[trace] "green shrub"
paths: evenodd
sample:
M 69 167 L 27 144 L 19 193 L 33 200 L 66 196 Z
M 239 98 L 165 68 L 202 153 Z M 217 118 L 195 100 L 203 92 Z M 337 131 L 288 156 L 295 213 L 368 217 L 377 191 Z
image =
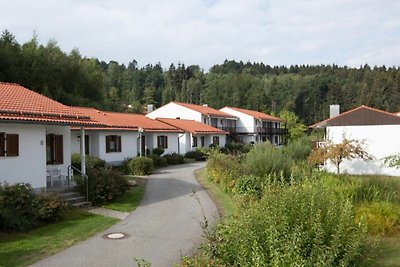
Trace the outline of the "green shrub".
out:
M 302 138 L 290 143 L 283 147 L 283 152 L 289 156 L 290 158 L 296 162 L 300 162 L 304 161 L 308 158 L 312 151 L 312 147 L 310 142 L 307 138 Z
M 248 144 L 239 143 L 235 142 L 230 142 L 225 145 L 225 148 L 227 148 L 229 152 L 229 153 L 234 154 L 247 153 L 254 147 Z
M 118 167 L 118 169 L 121 173 L 125 174 L 129 174 L 130 172 L 128 165 L 131 160 L 134 158 L 131 157 L 127 157 L 129 158 L 125 158 Z
M 101 168 L 106 166 L 106 161 L 103 160 L 93 156 L 86 155 L 85 157 L 86 161 L 86 169 L 95 168 Z M 80 170 L 81 170 L 81 159 L 80 154 L 76 153 L 73 153 L 71 157 L 71 165 Z
M 167 154 L 163 156 L 167 161 L 168 165 L 172 165 L 183 164 L 184 162 L 184 157 L 182 155 L 175 153 L 170 153 L 172 154 Z
M 365 222 L 369 234 L 374 235 L 384 236 L 391 237 L 400 237 L 400 206 L 396 204 L 388 202 L 374 202 L 372 203 L 365 203 L 361 204 L 361 206 L 357 208 L 356 217 L 356 223 L 359 223 L 361 221 Z
M 108 202 L 116 198 L 124 193 L 129 187 L 128 180 L 118 171 L 112 169 L 108 167 L 104 167 L 100 168 L 92 169 L 87 170 L 88 182 L 89 200 L 93 202 L 93 204 L 100 204 Z M 86 179 L 79 178 L 81 179 L 77 179 L 78 188 L 83 195 L 86 195 Z
M 56 220 L 61 217 L 61 213 L 65 206 L 65 202 L 57 196 L 39 195 L 34 194 L 32 188 L 29 184 L 21 183 L 16 184 L 0 186 L 0 229 L 7 230 L 15 230 L 19 231 L 31 229 L 36 226 Z
M 153 149 L 152 154 L 154 154 L 160 156 L 164 153 L 165 150 L 163 149 L 165 148 L 157 147 Z
M 355 224 L 353 210 L 351 203 L 331 190 L 316 183 L 309 183 L 301 185 L 290 185 L 268 186 L 261 200 L 252 202 L 244 209 L 240 211 L 240 216 L 231 217 L 224 222 L 218 224 L 214 232 L 207 236 L 208 242 L 203 247 L 203 253 L 222 266 L 333 266 L 357 266 L 362 252 L 362 247 L 365 239 L 364 228 L 361 224 Z
M 152 159 L 151 158 L 143 157 L 135 157 L 129 162 L 128 166 L 131 174 L 138 175 L 146 175 L 150 174 L 153 170 L 154 168 L 154 164 Z
M 238 180 L 236 184 L 235 191 L 236 193 L 247 196 L 253 196 L 259 198 L 261 198 L 263 190 L 263 181 L 260 177 L 251 175 L 242 175 Z
M 204 158 L 206 158 L 204 153 L 198 150 L 194 150 L 196 151 L 190 151 L 186 153 L 184 157 L 187 158 L 193 159 L 197 161 L 202 161 L 206 159 Z
M 269 143 L 264 143 L 255 146 L 246 156 L 244 164 L 248 171 L 248 172 L 257 176 L 262 177 L 266 176 L 270 174 L 279 174 L 283 173 L 284 177 L 290 177 L 291 169 L 293 165 L 293 161 L 279 149 L 275 148 Z
M 400 203 L 400 194 L 399 196 L 400 188 L 400 182 L 395 180 L 392 178 L 383 179 L 376 177 L 362 176 L 364 177 L 349 177 L 345 182 L 351 190 L 351 196 L 355 203 L 368 202 L 390 201 L 396 203 Z
M 152 154 L 148 156 L 148 157 L 152 159 L 155 167 L 166 167 L 168 164 L 166 159 L 156 154 Z

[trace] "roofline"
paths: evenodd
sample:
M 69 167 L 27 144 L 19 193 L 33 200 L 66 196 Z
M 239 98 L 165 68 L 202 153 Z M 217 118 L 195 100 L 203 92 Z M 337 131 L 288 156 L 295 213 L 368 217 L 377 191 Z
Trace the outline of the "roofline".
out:
M 181 119 L 163 118 L 157 118 L 155 119 L 164 123 L 172 126 L 183 131 L 183 132 L 187 132 L 193 134 L 219 134 L 226 135 L 230 133 L 221 130 L 221 132 L 213 131 L 188 131 L 180 127 L 174 125 L 165 121 L 163 121 L 163 119 L 172 120 L 192 121 L 193 122 L 203 124 L 203 123 L 194 120 L 182 119 Z M 214 128 L 216 128 L 215 127 L 208 125 L 206 125 Z
M 399 116 L 392 113 L 381 110 L 364 105 L 362 105 L 358 107 L 344 112 L 333 117 L 325 119 L 325 120 L 319 122 L 312 125 L 308 126 L 308 128 L 325 128 L 323 127 L 319 127 L 321 124 L 326 123 L 327 123 L 332 120 L 347 114 L 353 112 L 362 108 L 366 108 L 370 110 L 374 111 L 395 117 L 396 117 L 398 120 Z M 328 125 L 321 125 L 326 127 Z
M 249 110 L 247 109 L 239 108 L 235 107 L 225 106 L 222 108 L 221 109 L 225 108 L 229 108 L 234 110 L 238 112 L 240 112 L 244 114 L 263 121 L 268 121 L 268 119 L 261 119 L 253 116 L 249 114 L 243 112 L 239 110 L 236 109 Z M 262 113 L 268 116 L 270 116 L 276 119 L 274 119 L 270 121 L 281 122 L 286 122 L 286 121 L 280 118 L 258 111 L 254 110 L 250 110 L 248 111 L 253 111 Z
M 222 113 L 224 113 L 224 112 L 208 106 L 204 106 L 196 104 L 182 102 L 176 101 L 172 101 L 169 103 L 173 103 L 191 110 L 199 113 L 203 115 L 219 117 L 220 118 L 226 118 L 239 119 L 236 116 L 226 113 L 226 116 L 222 116 L 221 114 L 209 113 L 204 113 L 190 108 L 180 104 L 184 104 L 195 105 L 202 107 L 206 107 L 214 109 Z M 151 113 L 150 111 L 149 115 Z

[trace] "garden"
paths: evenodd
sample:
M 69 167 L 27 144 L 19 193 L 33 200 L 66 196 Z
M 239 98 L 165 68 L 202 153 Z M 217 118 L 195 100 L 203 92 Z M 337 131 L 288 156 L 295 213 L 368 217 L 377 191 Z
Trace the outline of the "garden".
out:
M 268 143 L 257 145 L 247 153 L 222 153 L 218 149 L 209 152 L 207 168 L 198 179 L 209 188 L 214 188 L 211 193 L 220 203 L 220 208 L 228 214 L 211 229 L 204 229 L 206 240 L 201 246 L 195 257 L 183 259 L 182 266 L 400 266 L 400 259 L 397 252 L 400 247 L 400 182 L 397 177 L 367 176 L 356 176 L 329 173 L 315 169 L 311 147 L 307 139 L 299 139 L 282 148 L 273 147 Z M 227 205 L 227 197 L 231 203 Z

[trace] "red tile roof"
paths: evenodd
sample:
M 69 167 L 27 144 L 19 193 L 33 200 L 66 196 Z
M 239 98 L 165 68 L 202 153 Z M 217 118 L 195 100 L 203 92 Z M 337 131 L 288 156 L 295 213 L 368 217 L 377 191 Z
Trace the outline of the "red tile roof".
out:
M 162 121 L 160 122 L 166 123 L 182 130 L 186 132 L 189 132 L 193 134 L 219 134 L 223 135 L 227 134 L 227 133 L 221 130 L 205 124 L 192 120 L 179 119 L 161 118 L 157 118 L 157 120 Z
M 79 107 L 72 107 L 76 110 L 83 113 L 88 115 L 98 121 L 107 126 L 107 127 L 99 129 L 100 128 L 94 128 L 97 130 L 133 130 L 137 131 L 139 128 L 143 128 L 145 131 L 158 132 L 182 132 L 172 126 L 159 121 L 150 119 L 141 114 L 125 113 L 102 111 L 93 108 Z
M 393 114 L 395 115 L 400 116 L 400 112 L 396 112 L 396 113 Z
M 212 116 L 228 118 L 236 119 L 237 117 L 223 112 L 213 108 L 206 106 L 199 105 L 186 103 L 174 101 L 171 102 L 190 109 L 191 109 L 200 113 L 204 115 L 208 115 Z
M 400 116 L 388 112 L 362 105 L 362 106 L 356 108 L 342 113 L 338 115 L 331 118 L 326 119 L 322 121 L 309 126 L 309 128 L 324 128 L 327 126 L 336 126 L 359 125 L 385 125 L 400 124 Z
M 0 82 L 0 120 L 17 121 L 25 121 L 55 124 L 87 125 L 97 125 L 98 123 L 90 118 L 89 116 L 74 110 L 70 107 L 62 104 L 49 98 L 32 91 L 18 84 Z
M 233 107 L 226 106 L 225 108 L 233 109 L 234 110 L 248 115 L 260 120 L 271 121 L 279 122 L 283 122 L 285 121 L 281 119 L 264 113 L 257 111 L 245 109 Z

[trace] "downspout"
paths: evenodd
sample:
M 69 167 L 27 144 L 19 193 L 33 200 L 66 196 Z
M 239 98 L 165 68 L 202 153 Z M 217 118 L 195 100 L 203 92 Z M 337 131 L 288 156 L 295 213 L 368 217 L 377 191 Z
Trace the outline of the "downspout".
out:
M 86 175 L 86 171 L 85 152 L 85 131 L 84 126 L 81 126 L 80 129 L 80 137 L 81 135 L 80 142 L 80 148 L 81 166 L 81 171 L 82 175 Z
M 180 154 L 180 138 L 184 136 L 185 134 L 184 132 L 180 137 L 178 134 L 178 154 Z

